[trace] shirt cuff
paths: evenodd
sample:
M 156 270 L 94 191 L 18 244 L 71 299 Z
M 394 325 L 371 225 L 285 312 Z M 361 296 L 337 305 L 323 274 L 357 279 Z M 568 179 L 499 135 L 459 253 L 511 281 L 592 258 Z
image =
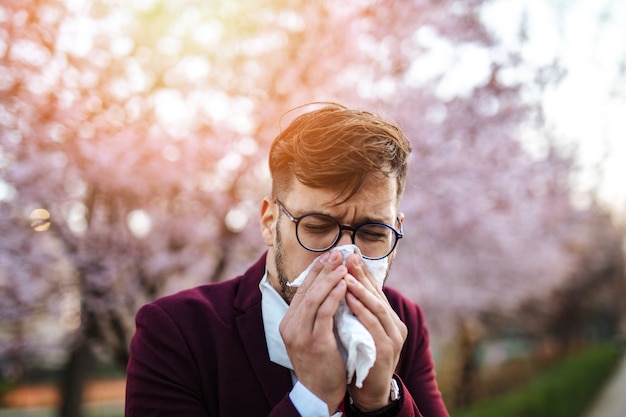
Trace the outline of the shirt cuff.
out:
M 290 399 L 298 412 L 303 417 L 329 417 L 328 410 L 328 407 L 326 403 L 315 395 L 311 391 L 298 381 L 289 394 Z M 341 417 L 343 414 L 340 410 L 330 417 Z

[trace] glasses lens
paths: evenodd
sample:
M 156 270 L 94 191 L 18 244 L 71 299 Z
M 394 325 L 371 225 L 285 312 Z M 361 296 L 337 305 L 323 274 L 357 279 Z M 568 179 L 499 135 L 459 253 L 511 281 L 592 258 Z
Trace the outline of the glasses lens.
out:
M 329 248 L 334 244 L 340 232 L 340 225 L 331 217 L 322 215 L 312 214 L 301 217 L 296 230 L 297 236 L 301 244 L 305 247 L 311 250 L 321 251 Z
M 363 256 L 370 258 L 379 258 L 387 256 L 393 248 L 397 237 L 391 227 L 380 224 L 365 224 L 358 228 L 355 240 L 356 246 L 360 249 Z

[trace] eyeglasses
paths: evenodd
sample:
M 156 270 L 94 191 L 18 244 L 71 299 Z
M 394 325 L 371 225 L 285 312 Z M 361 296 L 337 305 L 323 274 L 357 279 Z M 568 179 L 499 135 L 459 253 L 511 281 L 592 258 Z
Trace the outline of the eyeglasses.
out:
M 365 223 L 354 227 L 341 225 L 339 221 L 328 215 L 317 213 L 308 213 L 296 218 L 288 211 L 280 201 L 275 200 L 279 207 L 296 226 L 296 236 L 299 243 L 303 248 L 313 252 L 324 252 L 334 247 L 339 241 L 344 230 L 352 232 L 352 243 L 358 247 L 363 257 L 372 260 L 383 259 L 393 252 L 398 242 L 403 236 L 402 225 L 399 219 L 400 231 L 389 225 L 382 223 Z

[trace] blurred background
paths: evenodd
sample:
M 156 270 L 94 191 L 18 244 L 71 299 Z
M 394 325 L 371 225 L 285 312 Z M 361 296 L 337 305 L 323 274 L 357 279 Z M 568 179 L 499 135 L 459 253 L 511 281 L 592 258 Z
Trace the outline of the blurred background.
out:
M 624 223 L 626 216 L 626 2 L 614 0 L 345 0 L 340 2 L 287 0 L 0 0 L 0 416 L 119 416 L 123 415 L 124 371 L 137 308 L 152 299 L 190 286 L 227 279 L 244 271 L 264 250 L 258 228 L 259 202 L 270 189 L 266 155 L 272 139 L 291 120 L 291 109 L 313 101 L 334 101 L 381 113 L 399 122 L 415 150 L 402 209 L 406 215 L 405 231 L 389 282 L 424 307 L 430 328 L 439 382 L 452 416 L 581 416 L 618 361 L 626 334 L 626 281 L 624 277 Z

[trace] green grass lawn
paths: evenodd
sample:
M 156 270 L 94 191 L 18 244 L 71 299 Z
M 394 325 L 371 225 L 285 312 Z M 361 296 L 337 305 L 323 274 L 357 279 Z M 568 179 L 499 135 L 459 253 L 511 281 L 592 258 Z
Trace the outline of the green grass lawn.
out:
M 614 344 L 607 344 L 593 347 L 565 358 L 552 365 L 525 386 L 511 393 L 487 400 L 463 410 L 451 410 L 451 417 L 580 417 L 616 366 L 621 356 L 620 348 Z

